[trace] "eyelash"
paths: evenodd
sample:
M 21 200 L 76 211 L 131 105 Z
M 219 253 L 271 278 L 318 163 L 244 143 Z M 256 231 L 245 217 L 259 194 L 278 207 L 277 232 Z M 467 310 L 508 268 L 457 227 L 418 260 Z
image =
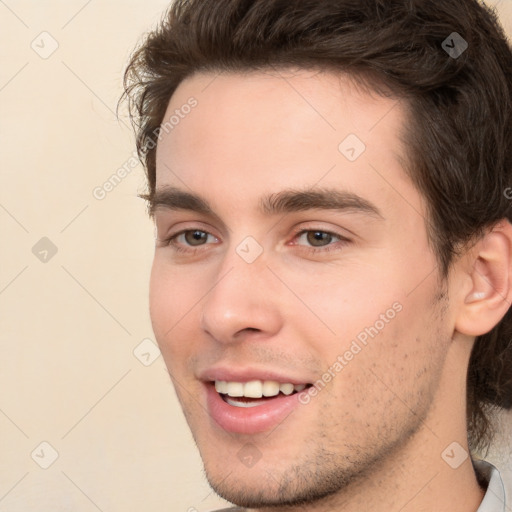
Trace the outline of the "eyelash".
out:
M 175 241 L 177 237 L 183 234 L 191 232 L 198 231 L 202 233 L 206 233 L 208 235 L 215 236 L 206 231 L 199 229 L 187 229 L 178 232 L 167 238 L 161 241 L 164 246 L 169 246 L 173 248 L 176 252 L 183 253 L 194 254 L 202 250 L 202 245 L 185 249 L 179 245 Z
M 314 228 L 312 229 L 303 229 L 294 234 L 293 239 L 295 239 L 307 233 L 314 232 L 319 232 L 340 239 L 335 243 L 330 243 L 327 245 L 318 247 L 310 246 L 306 246 L 299 244 L 293 244 L 295 245 L 299 245 L 302 249 L 311 254 L 325 253 L 338 250 L 350 242 L 350 240 L 334 232 Z M 184 248 L 177 243 L 176 240 L 180 235 L 191 232 L 198 231 L 208 235 L 215 236 L 202 229 L 187 229 L 178 232 L 167 238 L 160 241 L 164 247 L 171 246 L 177 253 L 184 253 L 193 255 L 200 251 L 204 250 L 203 247 L 209 244 L 204 244 L 194 247 Z
M 334 251 L 338 251 L 350 241 L 345 237 L 333 232 L 320 229 L 312 229 L 303 229 L 294 234 L 293 238 L 294 240 L 301 237 L 303 234 L 319 232 L 330 236 L 339 239 L 324 246 L 317 247 L 298 244 L 293 245 L 299 245 L 301 249 L 311 254 L 326 253 Z

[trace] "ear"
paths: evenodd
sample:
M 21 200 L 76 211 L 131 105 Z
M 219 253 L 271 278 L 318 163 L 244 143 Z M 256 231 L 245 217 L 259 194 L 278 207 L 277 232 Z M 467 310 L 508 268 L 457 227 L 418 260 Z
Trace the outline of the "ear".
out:
M 477 244 L 470 249 L 466 255 L 466 269 L 463 286 L 459 287 L 461 291 L 458 311 L 455 324 L 455 329 L 460 332 L 472 336 L 480 336 L 492 330 L 501 320 L 511 305 L 512 299 L 512 226 L 508 220 L 503 219 L 480 239 Z

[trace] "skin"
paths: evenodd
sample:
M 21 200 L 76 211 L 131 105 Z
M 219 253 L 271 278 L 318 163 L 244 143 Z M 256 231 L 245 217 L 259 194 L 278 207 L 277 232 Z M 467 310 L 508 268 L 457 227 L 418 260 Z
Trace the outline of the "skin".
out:
M 509 297 L 510 226 L 504 224 L 456 261 L 447 279 L 441 278 L 425 226 L 426 204 L 403 170 L 405 154 L 399 134 L 408 124 L 403 103 L 363 91 L 350 80 L 330 73 L 280 71 L 195 75 L 183 82 L 171 98 L 164 120 L 194 96 L 199 103 L 170 133 L 162 133 L 157 149 L 157 191 L 170 186 L 201 195 L 210 204 L 215 215 L 158 207 L 154 211 L 157 238 L 150 287 L 150 310 L 154 332 L 202 458 L 208 480 L 217 493 L 229 501 L 253 510 L 366 511 L 476 511 L 483 496 L 468 458 L 455 470 L 440 455 L 454 441 L 468 452 L 465 416 L 465 378 L 474 336 L 491 329 L 506 311 L 503 300 Z M 403 308 L 308 404 L 299 406 L 275 430 L 251 435 L 225 432 L 209 417 L 200 373 L 214 364 L 275 369 L 314 383 L 344 353 L 361 330 L 373 324 L 396 302 Z M 324 187 L 353 192 L 378 207 L 381 217 L 362 212 L 317 209 L 270 216 L 258 210 L 259 197 L 291 188 L 304 189 Z M 338 146 L 352 132 L 365 142 L 366 151 L 352 163 L 339 151 Z M 234 249 L 249 235 L 260 244 L 264 252 L 250 265 Z M 190 246 L 191 237 L 180 236 L 170 245 L 163 240 L 185 229 L 210 232 L 204 245 Z M 236 454 L 249 442 L 261 452 L 261 459 L 249 469 Z M 306 234 L 296 235 L 306 229 L 336 234 L 321 246 L 314 247 Z

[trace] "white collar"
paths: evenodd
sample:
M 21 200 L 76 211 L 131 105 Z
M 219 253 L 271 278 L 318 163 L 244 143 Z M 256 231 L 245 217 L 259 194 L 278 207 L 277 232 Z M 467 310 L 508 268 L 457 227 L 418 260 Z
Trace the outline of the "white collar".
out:
M 476 512 L 507 512 L 511 510 L 510 505 L 507 501 L 507 496 L 504 483 L 500 472 L 495 466 L 488 462 L 483 460 L 475 460 L 473 462 L 475 469 L 488 483 L 488 487 L 483 500 Z

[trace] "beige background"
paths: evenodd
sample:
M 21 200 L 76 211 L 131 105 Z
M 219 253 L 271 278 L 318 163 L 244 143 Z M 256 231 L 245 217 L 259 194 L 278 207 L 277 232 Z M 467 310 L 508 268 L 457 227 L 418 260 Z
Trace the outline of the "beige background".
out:
M 0 219 L 1 245 L 0 287 L 0 511 L 99 511 L 108 512 L 151 511 L 207 511 L 224 503 L 212 493 L 202 475 L 201 462 L 178 405 L 161 357 L 154 346 L 147 304 L 148 282 L 153 246 L 153 230 L 142 201 L 135 196 L 144 190 L 144 176 L 139 164 L 132 169 L 133 137 L 124 114 L 119 122 L 113 114 L 121 91 L 122 72 L 135 43 L 158 19 L 168 0 L 45 0 L 0 0 L 0 142 L 1 158 Z M 92 193 L 124 165 L 132 171 L 100 201 Z M 495 0 L 507 30 L 512 35 L 512 0 Z M 509 449 L 495 449 L 494 460 L 510 458 Z M 47 241 L 39 241 L 46 236 L 57 250 L 55 255 Z

